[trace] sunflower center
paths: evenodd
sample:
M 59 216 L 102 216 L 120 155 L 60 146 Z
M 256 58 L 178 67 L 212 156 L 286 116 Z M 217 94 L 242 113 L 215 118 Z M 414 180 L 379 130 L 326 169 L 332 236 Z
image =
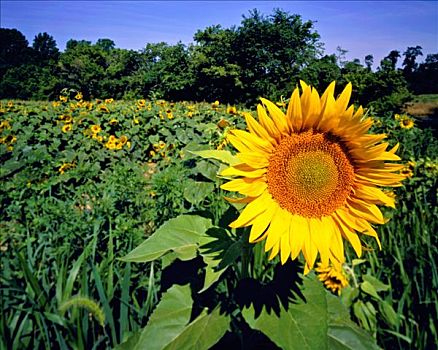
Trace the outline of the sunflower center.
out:
M 308 217 L 318 217 L 329 215 L 344 204 L 351 191 L 354 178 L 354 169 L 344 149 L 337 139 L 332 136 L 325 134 L 308 131 L 300 134 L 295 134 L 282 140 L 270 158 L 267 175 L 268 190 L 281 207 L 293 213 Z

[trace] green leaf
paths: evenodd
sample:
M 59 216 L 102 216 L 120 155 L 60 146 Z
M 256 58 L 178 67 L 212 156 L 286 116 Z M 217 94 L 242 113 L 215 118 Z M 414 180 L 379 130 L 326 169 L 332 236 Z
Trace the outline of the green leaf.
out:
M 214 191 L 214 184 L 209 182 L 205 182 L 193 181 L 194 180 L 190 181 L 189 182 L 188 186 L 184 189 L 184 197 L 189 203 L 194 204 L 198 204 L 203 200 L 211 193 Z
M 289 304 L 288 310 L 281 308 L 280 315 L 268 314 L 263 310 L 259 318 L 254 319 L 254 310 L 252 306 L 243 310 L 242 314 L 250 327 L 261 331 L 266 335 L 279 347 L 290 350 L 299 349 L 305 349 L 366 350 L 378 349 L 374 338 L 350 320 L 349 313 L 346 307 L 341 303 L 340 298 L 333 295 L 324 289 L 319 281 L 313 276 L 304 278 L 302 292 L 305 298 L 306 302 L 299 300 L 297 304 Z
M 210 314 L 205 310 L 191 323 L 185 328 L 183 332 L 176 337 L 173 341 L 164 348 L 164 350 L 172 350 L 189 349 L 206 350 L 211 348 L 215 343 L 221 339 L 229 327 L 229 317 L 220 314 L 219 308 L 217 308 Z
M 326 293 L 329 317 L 328 330 L 328 348 L 332 350 L 368 350 L 379 349 L 374 338 L 367 332 L 363 329 L 357 326 L 350 318 L 348 309 L 342 304 L 339 298 L 331 294 Z
M 124 261 L 141 262 L 152 261 L 167 253 L 172 251 L 182 260 L 189 260 L 195 257 L 201 235 L 212 225 L 210 220 L 199 216 L 183 215 L 166 222 L 145 241 L 127 255 L 120 259 Z
M 280 316 L 278 316 L 274 313 L 268 314 L 264 309 L 257 319 L 255 317 L 255 311 L 253 306 L 243 309 L 242 313 L 245 320 L 251 328 L 261 331 L 266 335 L 278 346 L 283 349 L 293 350 L 310 349 L 327 349 L 328 340 L 327 335 L 328 330 L 326 293 L 321 284 L 317 280 L 306 278 L 303 281 L 303 293 L 307 303 L 300 301 L 296 304 L 290 304 L 287 311 L 281 305 Z
M 218 307 L 209 315 L 205 309 L 193 322 L 189 323 L 193 302 L 191 296 L 191 291 L 189 285 L 184 286 L 174 285 L 165 293 L 150 318 L 147 325 L 141 333 L 140 337 L 134 335 L 138 340 L 135 344 L 133 340 L 128 339 L 127 344 L 129 344 L 131 349 L 166 350 L 193 349 L 202 350 L 211 348 L 225 333 L 229 326 L 229 316 L 221 315 Z
M 379 307 L 380 311 L 383 315 L 387 323 L 392 326 L 397 326 L 399 322 L 399 318 L 398 314 L 394 311 L 393 307 L 386 301 L 383 301 L 379 303 Z
M 199 161 L 194 169 L 194 171 L 201 174 L 208 179 L 214 181 L 217 179 L 218 167 L 210 162 L 205 160 L 200 160 L 202 161 Z
M 353 259 L 352 262 L 352 266 L 354 267 L 366 262 L 368 261 L 364 259 Z
M 378 300 L 382 300 L 381 299 L 377 293 L 376 289 L 375 288 L 370 282 L 366 281 L 365 281 L 360 284 L 360 286 L 361 290 L 366 293 Z
M 363 280 L 368 282 L 373 286 L 376 291 L 376 292 L 385 291 L 389 290 L 389 285 L 385 284 L 376 278 L 372 276 L 368 275 L 364 275 L 362 276 Z
M 234 243 L 239 243 L 241 248 L 242 242 L 234 242 L 230 237 L 227 231 L 223 228 L 213 227 L 206 231 L 206 234 L 201 237 L 200 243 L 199 252 L 207 266 L 205 268 L 205 275 L 203 288 L 198 293 L 202 293 L 214 284 L 226 270 L 229 264 L 224 264 L 225 258 L 225 254 Z M 231 257 L 228 253 L 227 261 Z M 241 251 L 240 250 L 236 258 L 239 256 Z
M 181 334 L 189 321 L 192 309 L 193 302 L 191 298 L 191 291 L 189 285 L 182 286 L 174 285 L 163 295 L 161 300 L 152 314 L 147 325 L 143 330 L 135 349 L 161 350 Z
M 233 155 L 228 151 L 222 150 L 202 150 L 200 151 L 190 151 L 190 153 L 209 159 L 215 159 L 227 164 L 232 165 L 237 164 L 242 162 L 235 156 Z

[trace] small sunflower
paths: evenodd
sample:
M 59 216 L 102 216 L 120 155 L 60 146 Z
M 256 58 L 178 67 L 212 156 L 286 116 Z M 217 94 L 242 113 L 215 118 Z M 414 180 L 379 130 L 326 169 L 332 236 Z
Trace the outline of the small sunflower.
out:
M 228 106 L 227 109 L 227 113 L 230 114 L 235 115 L 237 114 L 237 110 L 236 107 L 232 106 Z
M 382 224 L 386 221 L 376 204 L 395 207 L 394 199 L 386 195 L 378 186 L 393 187 L 400 186 L 404 176 L 394 173 L 405 166 L 398 164 L 389 164 L 384 162 L 401 160 L 395 153 L 399 145 L 387 151 L 388 143 L 379 143 L 387 136 L 366 134 L 373 122 L 369 119 L 363 119 L 363 110 L 360 106 L 355 112 L 352 105 L 348 107 L 352 87 L 350 83 L 336 100 L 334 96 L 335 82 L 331 83 L 321 98 L 315 89 L 301 81 L 303 91 L 301 97 L 298 88 L 294 90 L 285 115 L 273 102 L 261 98 L 263 105 L 258 106 L 259 122 L 247 113 L 245 117 L 249 131 L 231 130 L 227 138 L 239 152 L 235 155 L 241 162 L 222 171 L 220 175 L 233 179 L 221 186 L 225 190 L 238 192 L 245 197 L 233 200 L 248 203 L 241 214 L 230 226 L 234 228 L 251 226 L 249 242 L 265 241 L 265 251 L 270 251 L 270 259 L 280 254 L 281 262 L 285 263 L 289 258 L 294 259 L 302 252 L 305 260 L 305 273 L 312 269 L 319 253 L 322 266 L 339 266 L 344 260 L 343 238 L 350 242 L 359 257 L 362 253 L 362 246 L 359 236 L 363 234 L 374 237 L 380 247 L 379 237 L 371 224 Z
M 93 134 L 97 134 L 101 132 L 102 130 L 100 125 L 92 125 L 90 128 L 90 129 L 92 133 Z
M 103 104 L 102 104 L 98 106 L 98 110 L 102 112 L 109 113 L 109 110 L 107 106 Z
M 399 119 L 399 123 L 402 128 L 405 129 L 409 129 L 413 128 L 415 123 L 414 122 L 412 119 L 405 115 Z
M 73 163 L 65 163 L 61 165 L 58 170 L 60 174 L 64 174 L 67 170 L 72 168 L 76 165 Z
M 126 144 L 128 141 L 128 140 L 127 136 L 123 135 L 119 138 L 119 142 L 120 142 L 122 146 Z
M 341 268 L 339 269 L 333 266 L 323 267 L 320 263 L 315 270 L 317 272 L 319 280 L 323 282 L 326 288 L 339 295 L 341 294 L 342 289 L 348 286 L 348 281 L 344 273 Z
M 72 124 L 65 124 L 64 126 L 63 124 L 62 131 L 62 132 L 66 133 L 71 131 L 72 129 Z

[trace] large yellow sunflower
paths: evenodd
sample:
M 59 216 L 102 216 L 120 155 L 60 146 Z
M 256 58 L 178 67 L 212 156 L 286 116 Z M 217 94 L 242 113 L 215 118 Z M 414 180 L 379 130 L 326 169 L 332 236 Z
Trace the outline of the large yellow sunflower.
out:
M 234 228 L 251 226 L 249 242 L 257 242 L 265 239 L 265 250 L 270 252 L 271 259 L 279 254 L 284 264 L 290 256 L 293 261 L 302 252 L 305 259 L 305 273 L 312 269 L 319 253 L 322 266 L 340 266 L 344 259 L 343 238 L 350 242 L 358 256 L 363 252 L 359 234 L 374 236 L 380 248 L 379 238 L 371 224 L 383 224 L 385 220 L 376 204 L 394 207 L 394 200 L 382 191 L 378 186 L 400 186 L 404 176 L 397 173 L 404 165 L 384 163 L 401 159 L 395 153 L 399 145 L 387 151 L 388 143 L 380 143 L 387 135 L 366 134 L 373 122 L 370 118 L 364 119 L 362 106 L 355 111 L 353 105 L 348 107 L 352 86 L 348 84 L 338 98 L 334 97 L 335 82 L 331 83 L 321 97 L 315 89 L 301 81 L 302 92 L 301 96 L 298 88 L 294 89 L 285 115 L 273 102 L 262 98 L 262 105 L 258 106 L 258 122 L 249 114 L 245 115 L 249 131 L 233 130 L 229 132 L 228 139 L 238 151 L 236 156 L 241 162 L 224 170 L 221 175 L 232 180 L 222 185 L 223 189 L 240 193 L 244 197 L 236 200 L 247 204 L 237 219 L 229 225 Z

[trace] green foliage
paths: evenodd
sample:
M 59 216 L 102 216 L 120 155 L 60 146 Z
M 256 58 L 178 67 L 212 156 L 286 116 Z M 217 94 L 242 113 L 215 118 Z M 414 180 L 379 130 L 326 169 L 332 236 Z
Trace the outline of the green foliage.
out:
M 349 319 L 348 312 L 338 299 L 323 289 L 320 283 L 313 278 L 304 278 L 303 290 L 304 302 L 300 300 L 295 304 L 290 304 L 287 310 L 282 309 L 280 315 L 263 311 L 258 318 L 254 317 L 254 311 L 253 307 L 243 310 L 243 316 L 250 326 L 263 332 L 278 346 L 283 349 L 378 349 L 373 338 Z

